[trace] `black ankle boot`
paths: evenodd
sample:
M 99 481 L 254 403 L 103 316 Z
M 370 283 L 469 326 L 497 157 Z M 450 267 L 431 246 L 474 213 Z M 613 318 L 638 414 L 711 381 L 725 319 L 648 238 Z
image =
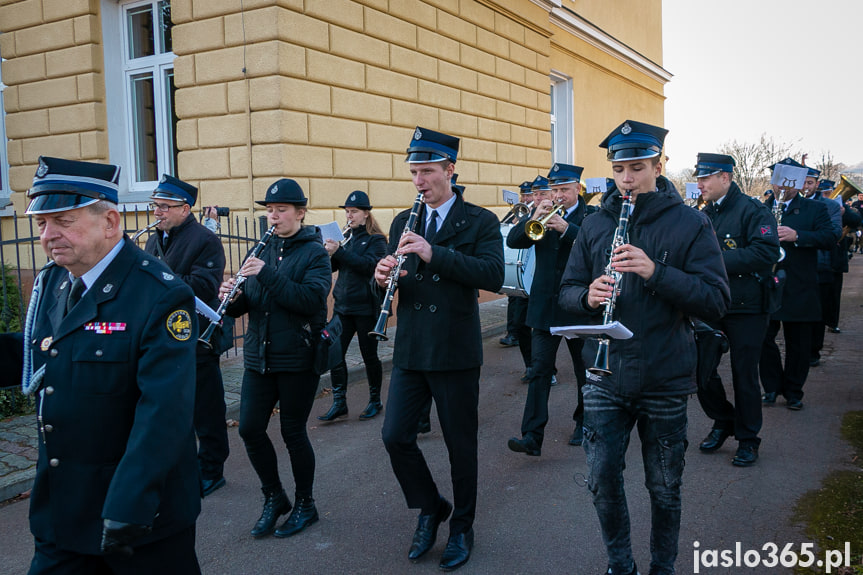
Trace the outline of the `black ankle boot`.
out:
M 296 505 L 286 521 L 273 533 L 277 537 L 284 538 L 292 536 L 298 533 L 317 521 L 319 517 L 314 503 L 314 499 L 310 497 L 297 498 Z
M 318 420 L 328 422 L 344 416 L 348 415 L 348 409 L 346 403 L 347 377 L 347 371 L 346 364 L 343 362 L 331 370 L 331 379 L 333 395 L 333 404 L 327 413 L 317 417 Z
M 284 490 L 280 490 L 275 492 L 265 493 L 265 500 L 263 510 L 261 515 L 251 531 L 251 535 L 256 538 L 263 537 L 273 532 L 276 523 L 279 517 L 288 513 L 291 509 L 291 504 Z
M 318 420 L 328 422 L 344 416 L 348 415 L 348 409 L 344 399 L 334 398 L 334 402 L 329 410 L 326 414 L 317 417 Z
M 359 417 L 359 419 L 364 420 L 374 418 L 383 408 L 381 401 L 382 371 L 382 367 L 380 363 L 375 364 L 377 365 L 366 366 L 367 377 L 369 382 L 369 403 Z

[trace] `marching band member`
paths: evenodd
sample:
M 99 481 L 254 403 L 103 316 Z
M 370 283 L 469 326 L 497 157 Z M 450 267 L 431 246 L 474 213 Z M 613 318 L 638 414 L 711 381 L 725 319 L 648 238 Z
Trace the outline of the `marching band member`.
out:
M 414 184 L 425 205 L 416 205 L 418 230 L 405 230 L 410 210 L 399 213 L 390 227 L 388 255 L 377 264 L 374 277 L 379 286 L 386 287 L 390 273 L 398 264 L 395 252 L 407 256 L 398 281 L 398 322 L 387 406 L 382 432 L 383 441 L 409 507 L 421 511 L 407 558 L 415 562 L 434 546 L 439 525 L 452 514 L 449 538 L 439 565 L 442 570 L 453 570 L 468 562 L 474 541 L 473 523 L 476 509 L 478 405 L 482 345 L 477 290 L 499 291 L 504 279 L 503 245 L 499 222 L 492 212 L 464 201 L 460 190 L 451 185 L 459 143 L 458 138 L 419 127 L 415 128 L 406 158 Z M 417 422 L 433 397 L 450 458 L 454 506 L 442 496 L 417 443 Z
M 223 299 L 235 292 L 235 298 L 225 311 L 232 317 L 250 314 L 244 346 L 244 375 L 242 383 L 239 432 L 253 467 L 259 478 L 265 499 L 262 513 L 250 533 L 256 539 L 273 533 L 278 537 L 291 537 L 318 520 L 313 494 L 315 455 L 307 434 L 306 425 L 312 408 L 320 377 L 313 368 L 316 344 L 326 320 L 328 296 L 332 278 L 329 258 L 320 241 L 316 226 L 302 226 L 306 211 L 307 198 L 296 181 L 282 178 L 270 186 L 263 201 L 255 202 L 266 207 L 268 223 L 274 234 L 259 253 L 248 257 L 237 274 L 245 279 L 240 292 L 234 290 L 235 278 L 222 283 L 220 293 Z M 275 449 L 267 434 L 268 424 L 277 402 L 282 436 L 289 453 L 295 485 L 295 502 L 293 509 L 280 480 Z M 276 530 L 275 525 L 279 517 L 291 511 L 288 519 Z

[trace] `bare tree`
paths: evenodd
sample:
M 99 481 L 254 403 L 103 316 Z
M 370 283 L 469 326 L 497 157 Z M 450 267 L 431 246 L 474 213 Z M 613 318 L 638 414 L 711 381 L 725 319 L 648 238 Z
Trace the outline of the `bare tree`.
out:
M 835 161 L 830 151 L 821 151 L 821 159 L 815 164 L 815 168 L 821 171 L 821 177 L 838 183 L 841 174 L 847 167 L 845 164 Z
M 769 186 L 770 176 L 769 166 L 787 157 L 801 156 L 796 144 L 775 142 L 772 137 L 762 134 L 758 143 L 739 142 L 735 140 L 723 144 L 720 148 L 720 153 L 732 156 L 735 160 L 734 179 L 745 193 L 749 195 L 758 196 Z

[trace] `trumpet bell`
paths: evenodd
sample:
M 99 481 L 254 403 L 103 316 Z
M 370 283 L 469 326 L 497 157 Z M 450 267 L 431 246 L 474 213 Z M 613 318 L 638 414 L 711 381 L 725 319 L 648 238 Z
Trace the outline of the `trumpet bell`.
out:
M 533 241 L 537 241 L 541 240 L 544 236 L 546 231 L 546 227 L 541 221 L 537 220 L 531 220 L 526 223 L 525 228 L 525 232 L 528 237 Z

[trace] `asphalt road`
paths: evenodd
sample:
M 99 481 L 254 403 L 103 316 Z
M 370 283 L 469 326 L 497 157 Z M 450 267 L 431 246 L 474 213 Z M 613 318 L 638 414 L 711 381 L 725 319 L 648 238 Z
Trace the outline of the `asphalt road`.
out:
M 380 439 L 381 417 L 365 423 L 357 419 L 368 397 L 365 383 L 349 388 L 350 418 L 321 426 L 313 417 L 326 411 L 330 397 L 317 400 L 310 421 L 310 434 L 317 456 L 315 495 L 322 520 L 294 538 L 254 540 L 247 533 L 260 513 L 262 495 L 235 428 L 229 430 L 232 451 L 226 467 L 227 486 L 206 499 L 198 524 L 198 553 L 204 573 L 230 575 L 292 573 L 410 574 L 435 573 L 448 531 L 443 527 L 434 549 L 416 565 L 406 559 L 417 513 L 407 509 Z M 797 551 L 807 539 L 801 526 L 791 523 L 794 502 L 805 492 L 816 488 L 831 469 L 855 469 L 850 447 L 839 438 L 842 413 L 863 408 L 859 353 L 863 346 L 863 304 L 860 261 L 847 277 L 841 335 L 827 334 L 822 366 L 811 371 L 802 412 L 789 411 L 780 403 L 764 410 L 761 457 L 755 468 L 739 469 L 730 464 L 737 443 L 730 441 L 716 454 L 701 454 L 696 447 L 711 427 L 694 397 L 689 404 L 689 448 L 683 488 L 683 513 L 677 569 L 680 574 L 694 573 L 693 551 L 711 549 L 760 549 L 771 541 L 781 549 L 790 542 Z M 509 452 L 505 440 L 518 433 L 527 388 L 518 381 L 522 371 L 517 348 L 500 348 L 496 338 L 487 340 L 481 381 L 479 487 L 476 545 L 471 559 L 460 574 L 556 574 L 597 575 L 605 571 L 606 561 L 596 516 L 584 481 L 585 459 L 583 449 L 567 446 L 576 398 L 571 363 L 563 345 L 558 356 L 561 383 L 551 393 L 551 417 L 541 458 Z M 625 473 L 632 521 L 634 553 L 643 575 L 649 568 L 649 509 L 637 436 L 634 432 Z M 0 507 L 1 572 L 25 573 L 34 547 L 27 526 L 27 501 Z M 433 413 L 433 432 L 419 440 L 443 495 L 451 497 L 446 450 Z M 700 567 L 701 574 L 755 574 L 792 573 L 788 568 Z M 290 494 L 293 486 L 287 454 L 283 447 L 279 451 L 283 480 Z M 269 429 L 276 445 L 281 445 L 275 419 Z M 726 355 L 722 367 L 729 380 Z

